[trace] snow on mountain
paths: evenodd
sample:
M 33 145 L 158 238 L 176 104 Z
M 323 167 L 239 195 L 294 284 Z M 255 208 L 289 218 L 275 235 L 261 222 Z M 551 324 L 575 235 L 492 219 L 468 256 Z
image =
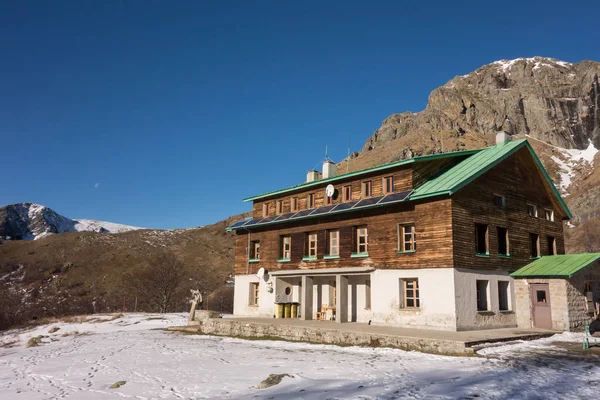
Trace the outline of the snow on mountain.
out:
M 594 158 L 598 151 L 590 140 L 587 148 L 583 150 L 573 149 L 567 149 L 559 148 L 562 158 L 556 156 L 552 156 L 551 159 L 556 162 L 560 169 L 560 183 L 558 186 L 563 195 L 568 195 L 567 191 L 571 184 L 576 171 L 582 166 L 593 167 L 594 162 Z
M 57 213 L 51 209 L 42 205 L 31 203 L 19 203 L 0 208 L 0 239 L 29 240 L 35 240 L 53 234 L 83 231 L 90 231 L 104 233 L 117 233 L 134 230 L 142 228 L 108 222 L 82 219 L 80 220 L 72 220 Z

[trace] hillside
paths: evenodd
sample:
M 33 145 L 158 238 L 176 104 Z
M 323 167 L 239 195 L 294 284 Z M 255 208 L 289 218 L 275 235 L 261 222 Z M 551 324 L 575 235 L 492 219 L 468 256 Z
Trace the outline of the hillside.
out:
M 464 76 L 458 76 L 431 92 L 424 111 L 394 114 L 385 119 L 380 127 L 366 141 L 362 149 L 340 164 L 339 171 L 352 171 L 419 155 L 485 147 L 493 144 L 495 132 L 503 130 L 518 138 L 527 137 L 564 196 L 574 215 L 571 228 L 567 230 L 567 252 L 600 250 L 597 239 L 600 235 L 600 159 L 597 151 L 600 147 L 600 113 L 598 107 L 600 100 L 599 80 L 600 62 L 586 61 L 573 64 L 549 58 L 536 57 L 499 61 L 486 65 Z
M 184 310 L 188 307 L 189 289 L 198 288 L 204 292 L 211 308 L 219 309 L 222 295 L 225 307 L 229 307 L 230 295 L 224 294 L 224 286 L 232 271 L 233 250 L 234 242 L 232 233 L 226 233 L 225 229 L 232 220 L 243 218 L 239 215 L 218 223 L 200 228 L 162 231 L 158 230 L 138 230 L 114 234 L 91 232 L 76 232 L 50 235 L 34 241 L 12 240 L 4 241 L 0 246 L 0 295 L 5 299 L 4 306 L 11 307 L 14 313 L 34 317 L 120 310 L 125 306 L 127 310 L 133 310 L 137 301 L 137 310 L 154 310 L 145 294 L 135 290 L 134 280 L 150 267 L 153 261 L 162 257 L 174 255 L 184 272 L 184 284 L 179 288 L 174 302 L 176 310 Z

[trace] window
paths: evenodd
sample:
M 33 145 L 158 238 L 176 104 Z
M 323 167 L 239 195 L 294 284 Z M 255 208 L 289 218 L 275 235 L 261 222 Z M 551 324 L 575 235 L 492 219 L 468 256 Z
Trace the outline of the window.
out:
M 306 236 L 307 240 L 306 241 L 306 251 L 305 258 L 314 259 L 317 257 L 317 233 L 308 233 Z
M 411 309 L 420 308 L 420 301 L 418 279 L 416 278 L 409 278 L 405 279 L 400 279 L 400 283 L 401 297 L 400 296 L 401 303 L 400 308 Z
M 398 251 L 401 252 L 416 251 L 416 232 L 414 224 L 409 224 L 407 225 L 398 225 Z
M 489 280 L 476 280 L 477 300 L 477 311 L 489 311 L 489 301 L 488 303 L 489 292 L 488 288 L 489 284 Z
M 332 205 L 333 203 L 333 194 L 332 196 L 328 196 L 326 192 L 325 195 L 326 206 L 327 205 Z
M 554 211 L 550 209 L 545 209 L 545 219 L 549 221 L 554 222 Z
M 546 295 L 546 291 L 544 290 L 537 290 L 536 293 L 536 302 L 539 303 L 545 303 L 547 302 Z
M 276 203 L 276 214 L 282 214 L 283 212 L 283 201 L 281 200 L 277 200 Z
M 368 238 L 367 227 L 359 227 L 355 228 L 356 236 L 356 254 L 360 255 L 364 255 L 368 254 Z
M 257 282 L 252 282 L 251 284 L 250 282 L 249 301 L 249 305 L 252 306 L 256 306 L 258 305 L 259 297 L 259 283 Z
M 540 256 L 540 254 L 539 235 L 534 233 L 530 233 L 530 257 L 535 258 Z
M 312 193 L 308 195 L 308 204 L 307 208 L 310 209 L 315 207 L 316 201 L 316 194 L 314 193 Z
M 506 207 L 505 197 L 501 195 L 498 195 L 494 194 L 493 197 L 494 204 L 499 207 L 504 208 Z
M 531 204 L 527 204 L 527 210 L 528 216 L 535 217 L 537 217 L 538 216 L 537 207 L 536 205 Z
M 264 203 L 262 207 L 262 214 L 263 218 L 268 216 L 268 212 L 269 212 L 268 208 L 268 204 L 266 203 Z
M 365 282 L 365 309 L 371 309 L 371 283 L 370 279 L 367 279 Z
M 252 241 L 250 244 L 250 261 L 255 261 L 260 260 L 260 242 L 258 241 Z
M 332 231 L 328 231 L 328 255 L 331 256 L 339 256 L 339 230 L 330 230 Z
M 336 280 L 329 281 L 329 303 L 328 303 L 330 307 L 336 307 L 336 300 L 337 302 L 336 295 L 336 282 Z
M 548 255 L 555 255 L 557 254 L 556 247 L 556 240 L 555 238 L 551 236 L 547 236 L 548 251 Z
M 499 311 L 510 311 L 510 290 L 509 281 L 498 281 L 498 285 L 499 307 Z
M 291 198 L 291 212 L 297 212 L 298 210 L 298 197 L 295 197 Z
M 488 226 L 481 224 L 475 224 L 476 253 L 479 255 L 489 255 L 489 243 Z
M 508 229 L 506 228 L 501 227 L 497 227 L 498 247 L 498 254 L 504 256 L 509 256 L 509 244 Z
M 351 185 L 347 185 L 343 187 L 343 201 L 346 202 L 351 201 L 352 199 L 352 187 Z
M 281 236 L 280 249 L 281 249 L 280 254 L 280 259 L 285 260 L 290 260 L 291 256 L 291 236 Z
M 366 182 L 362 182 L 362 197 L 364 198 L 371 197 L 372 195 L 372 181 L 364 181 Z
M 385 194 L 389 194 L 394 192 L 394 180 L 393 176 L 383 177 L 383 193 Z

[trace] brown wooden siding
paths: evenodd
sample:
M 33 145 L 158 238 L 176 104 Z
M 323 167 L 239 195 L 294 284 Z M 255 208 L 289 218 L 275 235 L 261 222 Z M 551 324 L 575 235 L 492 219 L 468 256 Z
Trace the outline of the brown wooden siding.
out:
M 292 224 L 282 224 L 251 233 L 251 240 L 261 240 L 261 259 L 259 263 L 250 263 L 248 268 L 246 251 L 248 239 L 247 232 L 238 230 L 235 258 L 235 270 L 236 274 L 254 273 L 261 267 L 271 270 L 282 269 L 307 269 L 370 266 L 378 268 L 432 268 L 452 266 L 452 211 L 450 198 L 427 202 L 414 202 L 389 206 L 361 212 L 353 212 L 320 219 L 310 219 Z M 417 237 L 417 251 L 413 253 L 397 253 L 397 225 L 415 222 Z M 368 258 L 352 258 L 351 254 L 357 250 L 354 249 L 353 226 L 367 225 L 368 231 Z M 326 239 L 325 234 L 328 229 L 340 229 L 340 259 L 324 260 Z M 305 234 L 309 232 L 318 232 L 318 260 L 303 262 Z M 290 262 L 278 263 L 279 255 L 279 239 L 280 235 L 292 235 L 292 253 Z
M 537 233 L 540 237 L 541 255 L 548 255 L 547 236 L 556 237 L 557 254 L 564 254 L 563 224 L 560 216 L 562 212 L 557 209 L 554 200 L 548 193 L 534 163 L 525 148 L 498 165 L 452 196 L 454 252 L 454 266 L 462 268 L 497 269 L 513 271 L 530 262 L 530 233 Z M 489 258 L 477 256 L 475 250 L 475 223 L 489 225 Z M 502 258 L 498 256 L 498 246 L 497 227 L 508 228 L 510 258 Z M 493 194 L 506 196 L 506 208 L 502 208 L 494 204 Z M 527 202 L 538 206 L 538 218 L 527 216 Z M 555 222 L 545 221 L 544 216 L 544 208 L 552 208 L 555 213 Z

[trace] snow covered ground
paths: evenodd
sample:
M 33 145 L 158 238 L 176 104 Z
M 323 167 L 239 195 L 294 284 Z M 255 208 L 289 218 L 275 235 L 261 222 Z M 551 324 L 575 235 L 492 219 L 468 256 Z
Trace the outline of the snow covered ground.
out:
M 557 341 L 579 342 L 582 334 L 565 334 L 536 341 L 502 345 L 481 350 L 482 357 L 449 357 L 390 349 L 343 347 L 274 341 L 256 341 L 166 332 L 164 327 L 185 324 L 185 314 L 154 315 L 146 314 L 128 314 L 121 318 L 72 324 L 60 323 L 41 326 L 28 331 L 11 331 L 0 336 L 0 399 L 109 399 L 113 398 L 158 399 L 248 398 L 267 399 L 394 399 L 398 398 L 429 399 L 515 398 L 546 399 L 556 398 L 565 399 L 597 398 L 600 387 L 600 356 L 571 354 L 553 343 Z M 255 387 L 271 374 L 290 374 L 280 384 L 266 389 Z M 41 346 L 26 348 L 25 344 L 30 338 L 44 335 Z M 117 381 L 126 381 L 120 388 L 109 389 Z M 54 333 L 47 333 L 53 327 L 61 328 Z

